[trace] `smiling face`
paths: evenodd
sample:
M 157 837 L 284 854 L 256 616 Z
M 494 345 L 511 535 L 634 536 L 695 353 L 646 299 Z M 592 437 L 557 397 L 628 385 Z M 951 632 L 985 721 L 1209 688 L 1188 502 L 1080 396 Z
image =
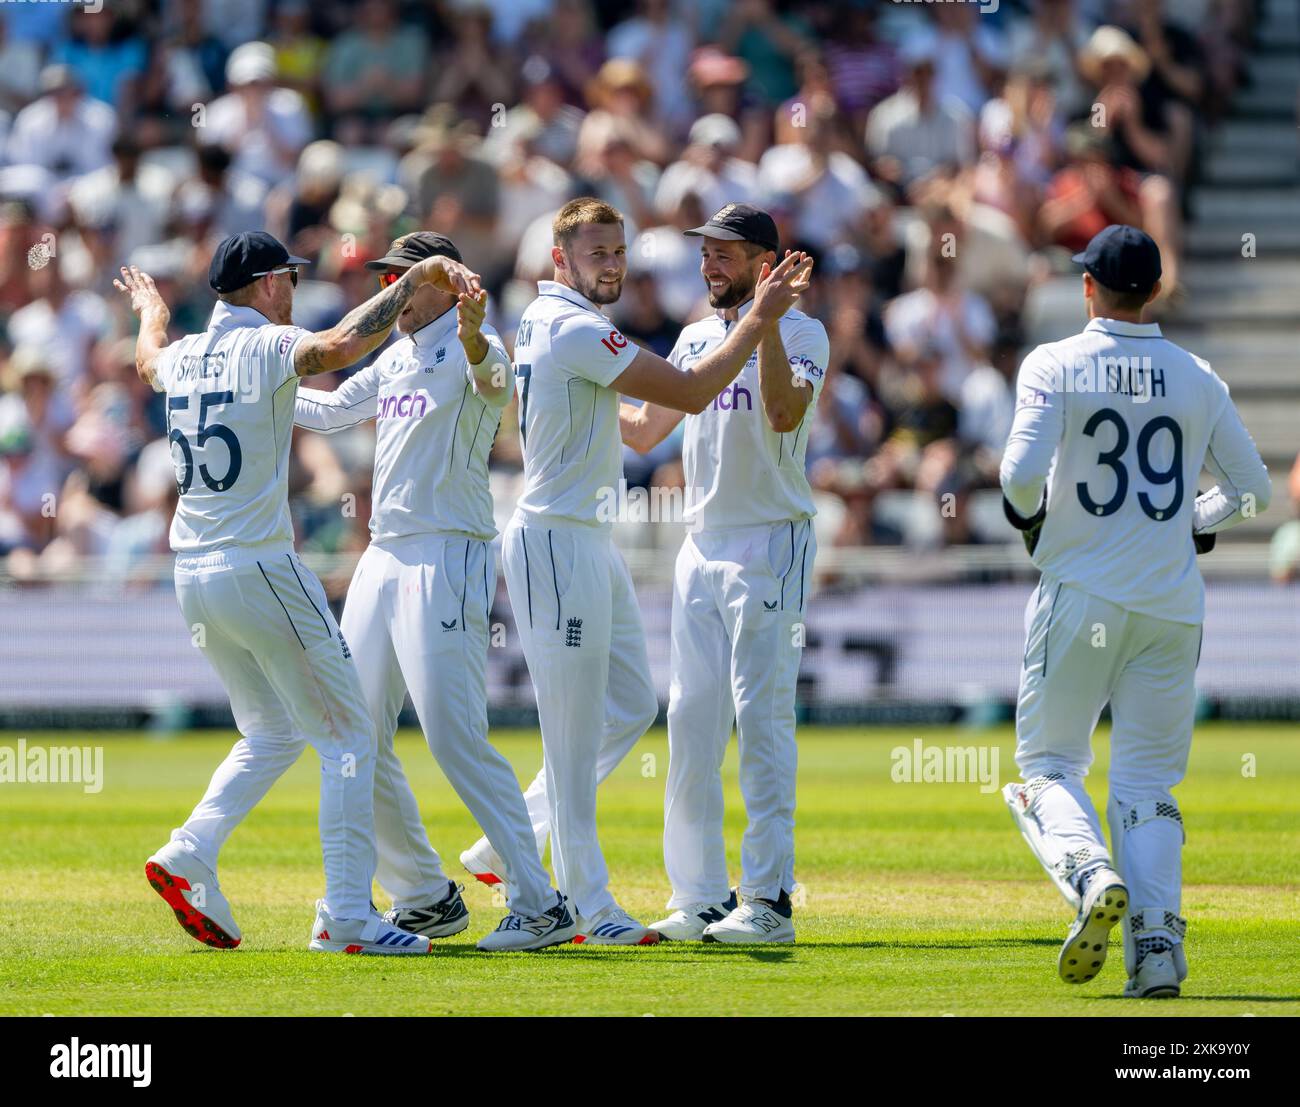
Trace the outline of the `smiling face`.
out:
M 565 246 L 554 246 L 552 254 L 556 269 L 556 279 L 568 285 L 596 304 L 610 304 L 619 300 L 627 270 L 627 251 L 625 231 L 621 223 L 588 223 L 573 229 Z
M 701 242 L 701 272 L 707 287 L 709 304 L 716 309 L 731 309 L 739 306 L 751 297 L 764 260 L 771 252 L 745 242 L 703 238 Z

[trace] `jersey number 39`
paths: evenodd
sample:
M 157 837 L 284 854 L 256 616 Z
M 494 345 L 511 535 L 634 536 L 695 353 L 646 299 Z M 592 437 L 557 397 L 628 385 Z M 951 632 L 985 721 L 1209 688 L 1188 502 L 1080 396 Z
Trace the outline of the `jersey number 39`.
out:
M 215 478 L 206 464 L 199 463 L 198 472 L 204 485 L 214 491 L 223 491 L 232 487 L 238 478 L 242 467 L 242 452 L 239 441 L 231 428 L 219 423 L 207 423 L 208 408 L 234 403 L 234 392 L 228 391 L 201 394 L 195 446 L 202 450 L 213 437 L 220 440 L 227 446 L 229 461 L 225 474 Z M 193 449 L 189 439 L 181 429 L 173 427 L 169 434 L 169 442 L 178 447 L 183 458 L 183 469 L 178 465 L 177 487 L 179 495 L 184 496 L 192 487 L 195 467 Z M 168 422 L 173 411 L 189 409 L 191 396 L 168 396 Z
M 1137 499 L 1142 511 L 1154 521 L 1165 521 L 1176 515 L 1182 503 L 1184 494 L 1182 435 L 1180 425 L 1169 416 L 1158 416 L 1144 424 L 1138 434 L 1136 446 L 1137 463 L 1142 476 L 1150 485 L 1157 486 L 1174 483 L 1172 500 L 1166 505 L 1157 507 L 1146 492 L 1138 492 Z M 1082 433 L 1093 438 L 1104 423 L 1111 423 L 1115 429 L 1115 441 L 1113 447 L 1100 453 L 1096 463 L 1112 468 L 1115 479 L 1115 492 L 1109 500 L 1099 504 L 1091 496 L 1087 482 L 1078 482 L 1076 486 L 1080 503 L 1089 514 L 1102 517 L 1112 515 L 1120 509 L 1127 495 L 1130 473 L 1122 461 L 1130 440 L 1128 424 L 1114 408 L 1103 408 L 1094 413 L 1083 428 Z M 1152 442 L 1157 433 L 1163 430 L 1169 432 L 1172 440 L 1172 458 L 1167 469 L 1159 471 L 1152 466 L 1150 455 Z

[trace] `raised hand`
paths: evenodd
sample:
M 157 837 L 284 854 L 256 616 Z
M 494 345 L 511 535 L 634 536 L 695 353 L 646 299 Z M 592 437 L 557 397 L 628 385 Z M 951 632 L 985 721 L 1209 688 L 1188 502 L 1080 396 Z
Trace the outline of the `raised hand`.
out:
M 412 269 L 413 278 L 416 283 L 429 283 L 440 290 L 458 296 L 465 292 L 475 297 L 482 292 L 480 276 L 461 263 L 443 256 L 436 256 L 419 261 Z
M 483 291 L 476 294 L 462 292 L 457 298 L 457 335 L 472 364 L 482 361 L 487 352 L 488 344 L 481 334 L 481 328 L 484 322 L 487 298 L 487 293 Z
M 814 259 L 801 252 L 787 252 L 786 256 L 774 269 L 764 262 L 755 290 L 753 310 L 769 323 L 779 320 L 797 301 L 802 293 L 809 287 Z
M 147 310 L 161 311 L 165 316 L 170 314 L 151 276 L 133 265 L 120 268 L 121 279 L 114 279 L 113 283 L 116 288 L 129 296 L 131 308 L 136 315 L 143 318 Z

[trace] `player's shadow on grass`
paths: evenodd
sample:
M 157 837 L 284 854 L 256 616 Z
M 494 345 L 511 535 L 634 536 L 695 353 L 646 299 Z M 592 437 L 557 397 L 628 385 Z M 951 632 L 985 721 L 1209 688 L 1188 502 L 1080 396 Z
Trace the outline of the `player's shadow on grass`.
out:
M 1300 996 L 1225 995 L 1206 995 L 1183 993 L 1180 998 L 1185 1002 L 1191 1001 L 1273 1003 L 1287 1003 L 1300 1001 Z M 1090 999 L 1105 1000 L 1124 1000 L 1128 998 L 1120 995 L 1104 995 L 1085 997 Z M 1170 1008 L 1171 1012 L 1177 1010 L 1178 1004 L 1174 1002 Z M 1164 1003 L 1154 1000 L 1150 1002 Z

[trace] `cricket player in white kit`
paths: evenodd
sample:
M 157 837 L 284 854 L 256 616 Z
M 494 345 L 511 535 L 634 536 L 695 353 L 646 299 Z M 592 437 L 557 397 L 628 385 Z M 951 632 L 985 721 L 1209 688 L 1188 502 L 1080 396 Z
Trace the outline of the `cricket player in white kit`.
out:
M 671 627 L 671 679 L 668 718 L 670 761 L 666 788 L 664 854 L 673 891 L 667 917 L 651 925 L 668 939 L 728 942 L 793 942 L 794 822 L 796 773 L 795 692 L 802 645 L 801 624 L 816 553 L 812 522 L 815 511 L 805 471 L 806 436 L 829 359 L 829 341 L 821 322 L 791 307 L 764 335 L 734 383 L 701 412 L 686 416 L 683 459 L 690 528 L 677 558 Z M 703 226 L 685 233 L 702 237 L 701 270 L 715 314 L 685 327 L 668 359 L 685 370 L 718 348 L 752 310 L 755 281 L 762 265 L 774 263 L 779 247 L 776 225 L 768 214 L 746 204 L 727 204 Z M 748 816 L 741 854 L 740 903 L 730 889 L 725 854 L 721 768 L 734 721 L 738 737 L 740 782 Z M 684 416 L 649 403 L 623 406 L 624 438 L 642 453 L 659 444 Z
M 432 939 L 464 931 L 470 919 L 458 886 L 447 877 L 421 821 L 419 808 L 393 746 L 398 716 L 408 689 L 430 749 L 451 784 L 502 857 L 511 912 L 478 945 L 489 950 L 535 949 L 572 940 L 577 926 L 540 862 L 525 804 L 509 762 L 487 742 L 486 662 L 496 570 L 491 544 L 495 534 L 487 461 L 514 379 L 508 354 L 496 332 L 482 322 L 486 295 L 457 297 L 428 286 L 417 292 L 395 323 L 404 337 L 333 391 L 300 389 L 295 408 L 296 425 L 331 433 L 373 418 L 377 426 L 370 546 L 358 561 L 341 620 L 377 731 L 375 810 L 378 880 L 394 897 L 389 922 Z M 462 261 L 454 244 L 443 236 L 422 230 L 397 239 L 383 258 L 366 263 L 387 287 L 414 265 L 434 255 Z
M 1042 579 L 1026 611 L 1027 636 L 1017 708 L 1017 763 L 1025 783 L 1007 785 L 1003 794 L 1028 844 L 1078 913 L 1057 960 L 1062 980 L 1081 984 L 1102 969 L 1110 929 L 1122 918 L 1128 997 L 1176 997 L 1187 972 L 1181 899 L 1182 814 L 1171 791 L 1184 777 L 1190 749 L 1195 703 L 1194 674 L 1201 647 L 1205 589 L 1194 557 L 1213 545 L 1213 535 L 1266 508 L 1271 490 L 1266 469 L 1222 382 L 1208 364 L 1162 337 L 1158 324 L 1143 322 L 1143 307 L 1160 293 L 1160 256 L 1154 241 L 1135 227 L 1112 225 L 1098 234 L 1076 261 L 1084 264 L 1083 291 L 1090 321 L 1081 334 L 1032 350 L 1019 371 L 1016 412 L 1000 472 L 1008 518 L 1022 530 Z M 1109 851 L 1083 781 L 1092 760 L 1091 735 L 1107 702 L 1112 715 L 1108 818 L 1112 845 Z M 1204 466 L 1219 483 L 1198 496 L 1196 482 Z
M 533 802 L 545 795 L 556 881 L 579 914 L 577 941 L 617 945 L 653 944 L 660 936 L 620 909 L 607 887 L 608 875 L 596 830 L 596 792 L 601 766 L 608 772 L 654 720 L 657 710 L 636 598 L 627 568 L 611 539 L 612 521 L 602 512 L 621 476 L 619 393 L 686 411 L 702 411 L 740 371 L 768 325 L 781 317 L 806 287 L 811 261 L 798 255 L 761 272 L 753 309 L 718 348 L 684 369 L 628 342 L 599 310 L 618 299 L 628 265 L 622 215 L 599 199 L 581 198 L 564 205 L 554 221 L 554 280 L 539 282 L 539 297 L 524 312 L 516 337 L 515 365 L 526 488 L 503 538 L 503 560 L 510 599 L 535 688 L 544 747 L 542 781 L 529 789 Z
M 449 293 L 479 295 L 478 277 L 449 258 L 427 259 L 326 332 L 313 334 L 291 325 L 292 305 L 300 260 L 263 231 L 230 236 L 217 247 L 208 276 L 220 298 L 207 331 L 167 344 L 169 313 L 150 277 L 132 267 L 116 282 L 142 320 L 136 348 L 140 377 L 167 395 L 168 421 L 180 496 L 171 531 L 178 602 L 198 644 L 225 684 L 241 736 L 183 827 L 146 864 L 146 877 L 193 938 L 222 949 L 239 945 L 240 933 L 217 879 L 218 854 L 228 836 L 310 741 L 322 759 L 320 825 L 326 883 L 308 947 L 315 951 L 406 954 L 428 952 L 429 940 L 385 922 L 369 903 L 375 860 L 373 821 L 373 728 L 347 643 L 329 611 L 323 588 L 294 552 L 286 485 L 294 400 L 299 377 L 348 366 L 379 345 L 417 289 L 431 281 Z

